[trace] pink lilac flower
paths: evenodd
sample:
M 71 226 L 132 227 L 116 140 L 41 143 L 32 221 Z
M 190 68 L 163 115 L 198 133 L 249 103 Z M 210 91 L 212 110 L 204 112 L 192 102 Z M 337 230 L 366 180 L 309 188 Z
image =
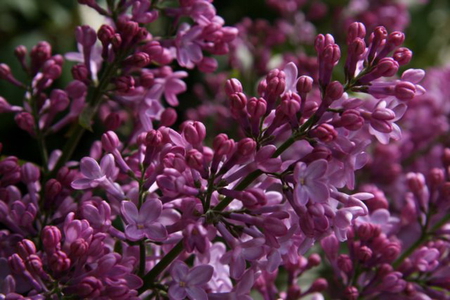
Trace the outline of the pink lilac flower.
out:
M 127 224 L 125 228 L 125 234 L 128 239 L 132 241 L 138 241 L 145 237 L 155 241 L 162 241 L 166 239 L 168 234 L 166 229 L 162 224 L 157 221 L 162 212 L 162 204 L 160 200 L 156 199 L 151 199 L 143 203 L 139 210 L 133 202 L 129 201 L 122 201 L 121 210 L 122 215 Z
M 177 97 L 177 95 L 187 90 L 187 85 L 180 79 L 188 76 L 188 73 L 184 71 L 175 71 L 177 72 L 172 72 L 163 78 L 156 78 L 154 86 L 148 91 L 146 98 L 154 99 L 159 100 L 163 94 L 168 104 L 172 106 L 177 106 L 179 103 Z
M 208 283 L 213 274 L 214 268 L 210 265 L 198 265 L 189 270 L 189 267 L 183 262 L 177 261 L 173 263 L 170 273 L 173 279 L 173 283 L 170 285 L 168 294 L 171 299 L 175 300 L 188 298 L 192 300 L 207 300 L 208 296 L 202 286 Z
M 325 175 L 327 171 L 327 161 L 323 159 L 319 159 L 307 165 L 301 161 L 297 163 L 294 169 L 294 181 L 297 183 L 294 190 L 294 195 L 295 203 L 301 206 L 306 205 L 310 199 L 315 202 L 323 203 L 329 198 L 329 189 L 326 183 Z

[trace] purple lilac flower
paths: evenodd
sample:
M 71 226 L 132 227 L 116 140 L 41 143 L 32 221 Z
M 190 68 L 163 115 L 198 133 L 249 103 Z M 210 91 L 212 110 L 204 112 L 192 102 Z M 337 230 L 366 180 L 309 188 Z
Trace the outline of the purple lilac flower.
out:
M 162 241 L 166 239 L 168 234 L 166 229 L 162 224 L 157 221 L 162 212 L 162 204 L 160 200 L 156 199 L 149 199 L 143 203 L 139 210 L 133 202 L 129 201 L 122 201 L 121 210 L 122 215 L 127 224 L 125 228 L 125 234 L 128 239 L 132 241 L 138 241 L 145 237 L 155 241 Z
M 213 274 L 214 268 L 209 265 L 198 265 L 189 270 L 189 267 L 184 263 L 180 261 L 177 261 L 173 263 L 170 273 L 173 279 L 173 283 L 170 285 L 168 294 L 171 299 L 175 300 L 188 298 L 192 300 L 207 300 L 208 296 L 202 286 L 208 283 Z
M 294 181 L 297 183 L 294 190 L 294 198 L 297 205 L 303 206 L 307 204 L 310 199 L 315 202 L 321 203 L 326 202 L 329 196 L 329 189 L 326 182 L 325 175 L 327 171 L 327 160 L 320 159 L 307 165 L 301 161 L 297 163 L 294 169 Z

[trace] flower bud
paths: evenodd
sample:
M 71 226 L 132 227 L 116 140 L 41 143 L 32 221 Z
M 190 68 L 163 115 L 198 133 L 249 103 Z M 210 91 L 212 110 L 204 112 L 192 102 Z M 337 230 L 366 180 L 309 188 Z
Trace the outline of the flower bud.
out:
M 356 255 L 360 261 L 365 262 L 369 260 L 372 256 L 372 250 L 366 246 L 362 246 L 357 250 L 357 254 Z
M 364 38 L 366 34 L 366 29 L 363 23 L 357 22 L 353 22 L 349 27 L 347 31 L 347 43 L 348 45 L 353 42 L 356 38 L 364 39 Z
M 61 183 L 57 180 L 53 178 L 48 180 L 45 186 L 45 194 L 49 199 L 53 199 L 57 196 L 58 196 L 61 191 L 62 191 L 62 187 Z
M 353 286 L 347 286 L 344 291 L 344 295 L 345 299 L 350 300 L 357 300 L 359 296 L 359 292 L 357 288 Z
M 203 168 L 203 154 L 197 150 L 195 149 L 190 149 L 186 154 L 186 162 L 188 165 L 190 167 L 197 170 L 202 170 Z
M 312 90 L 313 84 L 313 79 L 309 76 L 303 75 L 298 78 L 296 85 L 297 90 L 299 94 L 304 94 L 308 93 Z
M 245 138 L 241 140 L 240 140 L 237 145 L 237 153 L 242 156 L 247 156 L 255 152 L 256 148 L 256 143 L 253 139 L 249 138 Z
M 164 126 L 168 127 L 173 125 L 176 122 L 177 118 L 177 113 L 175 109 L 171 108 L 166 108 L 162 113 L 160 119 L 160 126 Z
M 251 97 L 247 103 L 247 111 L 249 114 L 251 119 L 255 120 L 258 119 L 263 116 L 266 112 L 267 106 L 267 102 L 262 98 Z
M 226 81 L 225 88 L 225 92 L 229 98 L 232 94 L 243 92 L 243 88 L 242 85 L 239 80 L 235 78 L 231 78 Z
M 230 96 L 231 106 L 232 109 L 240 111 L 241 110 L 246 106 L 247 102 L 247 98 L 245 94 L 241 93 L 235 93 Z
M 323 123 L 318 126 L 318 127 L 311 131 L 311 136 L 318 138 L 321 141 L 327 143 L 333 141 L 337 136 L 337 132 L 331 124 Z
M 66 92 L 62 90 L 59 89 L 55 89 L 51 92 L 50 97 L 50 101 L 52 108 L 52 110 L 57 111 L 62 111 L 66 109 L 70 103 L 70 101 Z
M 4 80 L 11 76 L 11 71 L 10 67 L 6 64 L 5 63 L 1 63 L 0 66 L 0 79 L 4 79 Z
M 214 138 L 213 143 L 213 148 L 216 154 L 220 156 L 225 155 L 229 155 L 234 148 L 235 143 L 233 139 L 229 139 L 227 135 L 223 133 L 221 133 Z
M 319 278 L 315 280 L 311 286 L 308 291 L 312 293 L 319 293 L 326 290 L 328 287 L 328 283 L 326 279 L 324 278 Z
M 117 129 L 121 125 L 122 121 L 119 113 L 113 112 L 109 114 L 108 115 L 104 120 L 104 124 L 107 130 L 113 131 Z
M 91 48 L 95 43 L 97 38 L 96 32 L 90 26 L 86 25 L 81 25 L 83 26 L 78 26 L 75 31 L 75 37 L 78 43 L 82 45 L 87 48 Z
M 61 233 L 59 229 L 55 226 L 46 226 L 42 231 L 42 242 L 44 246 L 46 251 L 51 251 L 53 252 L 60 245 L 61 237 Z
M 128 75 L 124 76 L 121 76 L 116 79 L 115 82 L 116 87 L 117 91 L 121 92 L 122 93 L 126 93 L 134 89 L 135 85 L 135 82 L 133 77 Z
M 326 97 L 328 97 L 333 100 L 337 100 L 341 98 L 343 94 L 344 90 L 342 85 L 341 83 L 337 81 L 333 81 L 327 85 L 325 93 Z
M 399 81 L 395 86 L 395 90 L 394 88 L 396 98 L 402 101 L 406 101 L 411 100 L 414 98 L 416 91 L 415 85 L 409 82 L 403 81 Z
M 112 152 L 116 149 L 117 149 L 120 144 L 119 138 L 118 137 L 116 133 L 112 131 L 107 131 L 109 132 L 104 133 L 101 138 L 101 141 L 103 149 L 107 152 Z
M 183 129 L 182 131 L 185 138 L 190 144 L 195 145 L 199 144 L 203 141 L 206 136 L 206 128 L 203 123 L 202 123 L 198 121 L 188 121 L 184 123 Z
M 346 129 L 354 131 L 360 129 L 364 124 L 364 120 L 361 116 L 359 112 L 359 111 L 352 109 L 348 109 L 343 112 L 341 116 L 340 123 Z
M 353 267 L 353 265 L 352 261 L 349 256 L 345 254 L 342 254 L 338 256 L 337 261 L 337 266 L 344 272 L 348 274 L 348 273 L 352 271 Z
M 159 57 L 163 54 L 163 49 L 158 41 L 155 41 L 153 40 L 143 45 L 140 50 L 148 54 L 151 60 L 155 59 Z
M 147 133 L 145 139 L 145 143 L 147 146 L 156 147 L 161 145 L 163 140 L 163 135 L 161 131 L 152 129 L 148 132 Z
M 132 66 L 133 67 L 142 68 L 148 65 L 151 61 L 150 57 L 147 53 L 143 52 L 138 52 L 127 57 L 124 61 L 124 65 Z
M 412 51 L 407 48 L 403 47 L 399 47 L 401 48 L 396 49 L 393 55 L 394 60 L 397 61 L 400 66 L 402 66 L 406 65 L 411 61 L 413 53 L 412 52 Z
M 71 72 L 74 79 L 77 80 L 85 82 L 88 82 L 89 78 L 89 73 L 87 67 L 83 64 L 78 64 L 73 66 Z
M 218 68 L 218 64 L 217 60 L 211 57 L 203 57 L 201 61 L 197 64 L 198 69 L 202 72 L 207 73 L 212 73 Z
M 19 128 L 26 131 L 31 135 L 34 135 L 34 122 L 33 117 L 30 113 L 26 112 L 21 112 L 16 115 L 14 119 Z

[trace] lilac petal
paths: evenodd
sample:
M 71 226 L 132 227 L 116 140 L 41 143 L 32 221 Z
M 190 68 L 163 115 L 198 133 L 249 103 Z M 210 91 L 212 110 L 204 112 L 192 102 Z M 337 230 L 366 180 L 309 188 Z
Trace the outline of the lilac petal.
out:
M 236 294 L 239 296 L 243 295 L 248 294 L 253 286 L 254 282 L 254 274 L 253 270 L 250 269 L 244 274 L 240 281 L 236 284 L 235 289 Z
M 144 228 L 144 233 L 146 237 L 152 240 L 157 241 L 164 241 L 167 237 L 168 234 L 166 228 L 161 224 L 156 223 L 147 225 L 146 226 L 145 230 Z
M 304 178 L 307 170 L 307 166 L 306 164 L 302 162 L 298 162 L 295 166 L 294 171 L 294 176 L 295 180 L 298 180 L 298 178 Z
M 283 70 L 286 76 L 285 79 L 285 92 L 290 91 L 295 92 L 296 90 L 296 86 L 295 86 L 297 78 L 298 72 L 296 65 L 292 62 L 290 62 L 285 66 Z
M 403 73 L 401 77 L 402 80 L 411 82 L 412 83 L 418 83 L 423 79 L 425 75 L 425 71 L 421 69 L 409 69 L 404 72 Z
M 308 178 L 315 179 L 323 177 L 325 174 L 326 173 L 328 164 L 326 160 L 322 159 L 319 159 L 311 163 L 308 167 L 306 172 Z
M 172 277 L 176 282 L 185 281 L 187 276 L 189 272 L 189 268 L 188 267 L 184 262 L 180 261 L 175 261 L 172 265 L 170 273 Z
M 109 177 L 113 177 L 115 173 L 115 162 L 114 157 L 112 154 L 108 154 L 104 156 L 101 161 L 100 164 L 102 171 L 105 175 Z
M 318 181 L 312 181 L 314 182 L 309 182 L 307 186 L 304 186 L 305 191 L 314 202 L 323 203 L 327 202 L 329 195 L 329 190 L 327 185 L 322 182 Z
M 138 220 L 138 222 L 144 222 L 147 224 L 154 222 L 161 214 L 162 210 L 162 202 L 158 199 L 150 199 L 146 201 L 145 201 L 140 208 Z
M 144 239 L 144 234 L 143 230 L 139 229 L 138 229 L 136 224 L 130 224 L 126 226 L 125 231 L 126 238 L 132 241 L 137 241 L 142 239 L 143 237 Z
M 208 298 L 208 297 L 204 289 L 201 288 L 196 286 L 191 286 L 186 289 L 187 296 L 188 294 L 189 299 L 194 300 L 207 300 Z
M 304 185 L 298 184 L 297 185 L 294 190 L 294 200 L 297 205 L 302 206 L 306 205 L 308 203 L 309 197 Z
M 130 224 L 131 223 L 136 223 L 138 219 L 139 215 L 138 209 L 134 203 L 130 201 L 122 201 L 121 210 L 122 216 L 124 217 L 126 222 Z
M 186 290 L 185 288 L 180 286 L 178 283 L 175 283 L 171 285 L 168 291 L 168 292 L 170 299 L 179 300 L 185 299 L 186 297 Z
M 97 186 L 98 184 L 98 182 L 94 180 L 94 181 L 90 179 L 86 178 L 81 178 L 83 179 L 78 179 L 74 180 L 71 184 L 71 187 L 77 190 L 81 190 L 93 188 Z
M 337 228 L 344 229 L 349 227 L 351 223 L 353 216 L 351 212 L 343 209 L 342 209 L 338 211 L 337 211 L 334 219 L 334 223 Z
M 230 265 L 230 276 L 234 279 L 240 279 L 245 270 L 246 264 L 244 258 L 240 256 L 238 256 Z
M 251 261 L 256 260 L 261 257 L 264 253 L 264 248 L 262 247 L 249 247 L 251 248 L 246 248 L 242 250 L 242 257 L 246 259 Z
M 85 157 L 81 159 L 80 168 L 81 173 L 86 177 L 90 179 L 96 179 L 100 178 L 105 175 L 104 174 L 101 169 L 97 161 L 90 157 Z
M 202 285 L 208 282 L 211 278 L 213 274 L 214 270 L 214 268 L 210 265 L 199 265 L 193 268 L 192 268 L 186 278 L 186 283 L 190 286 Z

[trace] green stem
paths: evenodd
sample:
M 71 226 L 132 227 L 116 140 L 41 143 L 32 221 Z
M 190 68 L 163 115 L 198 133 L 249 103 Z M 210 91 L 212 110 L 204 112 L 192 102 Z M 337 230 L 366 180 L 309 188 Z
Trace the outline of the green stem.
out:
M 140 258 L 139 265 L 138 276 L 141 277 L 145 274 L 146 258 L 146 251 L 145 242 L 146 241 L 142 240 L 139 242 L 140 254 Z
M 42 160 L 42 164 L 44 175 L 48 172 L 48 154 L 45 143 L 45 139 L 43 133 L 40 128 L 39 123 L 39 113 L 38 109 L 37 100 L 35 97 L 31 96 L 30 103 L 31 101 L 32 115 L 34 120 L 34 124 L 36 136 L 36 138 L 38 145 L 40 155 Z M 32 91 L 30 89 L 29 91 L 30 95 L 32 95 Z
M 154 285 L 157 277 L 181 254 L 184 249 L 182 240 L 180 241 L 152 268 L 146 275 L 142 277 L 144 284 L 138 291 L 140 294 L 148 289 L 152 288 Z

